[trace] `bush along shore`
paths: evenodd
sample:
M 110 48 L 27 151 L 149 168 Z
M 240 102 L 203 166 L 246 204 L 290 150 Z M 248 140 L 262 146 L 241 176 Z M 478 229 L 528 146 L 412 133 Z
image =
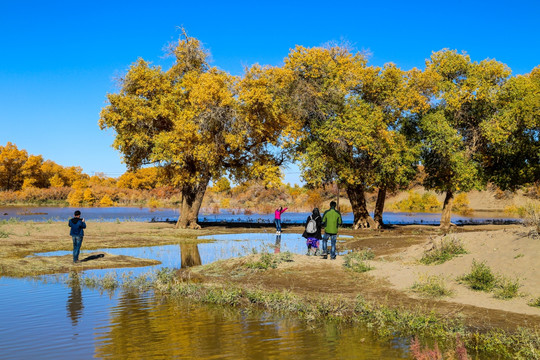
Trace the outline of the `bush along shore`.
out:
M 207 282 L 196 273 L 186 270 L 162 269 L 155 273 L 133 277 L 109 274 L 100 278 L 83 276 L 80 279 L 81 285 L 104 291 L 119 289 L 126 291 L 144 292 L 151 291 L 156 295 L 172 301 L 192 301 L 203 303 L 239 307 L 249 310 L 262 309 L 282 314 L 293 314 L 306 321 L 337 321 L 361 324 L 385 339 L 400 337 L 410 338 L 419 337 L 426 343 L 434 343 L 444 350 L 453 349 L 462 342 L 469 353 L 492 359 L 540 359 L 540 329 L 521 327 L 511 331 L 496 328 L 481 330 L 467 326 L 459 316 L 443 316 L 435 312 L 420 308 L 413 310 L 402 307 L 392 307 L 369 301 L 359 295 L 354 299 L 350 299 L 328 295 L 316 296 L 302 294 L 289 290 L 272 290 L 257 286 L 253 287 Z M 216 266 L 208 265 L 202 269 Z

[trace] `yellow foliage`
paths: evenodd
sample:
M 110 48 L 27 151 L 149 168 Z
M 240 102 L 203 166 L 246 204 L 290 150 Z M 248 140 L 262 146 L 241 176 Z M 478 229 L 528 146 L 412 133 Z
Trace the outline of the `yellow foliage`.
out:
M 132 189 L 145 189 L 149 190 L 156 187 L 162 183 L 162 179 L 160 175 L 160 169 L 156 167 L 148 167 L 146 168 L 141 168 L 134 171 L 129 171 L 125 173 L 118 179 L 117 186 L 121 188 Z
M 91 189 L 92 188 L 86 188 L 84 191 L 83 196 L 83 200 L 86 204 L 91 205 L 96 201 L 95 197 Z
M 418 193 L 413 191 L 408 191 L 408 198 L 400 201 L 389 206 L 392 208 L 396 208 L 402 211 L 435 211 L 441 208 L 441 204 L 438 200 L 436 196 L 432 193 L 427 192 L 422 195 Z
M 74 189 L 82 190 L 88 187 L 88 181 L 84 179 L 79 179 L 81 180 L 76 180 L 71 183 L 71 187 Z
M 231 208 L 230 207 L 230 198 L 224 198 L 220 200 L 220 208 L 225 209 Z
M 67 200 L 70 206 L 74 207 L 82 204 L 84 200 L 84 194 L 83 190 L 79 189 L 73 189 L 69 194 Z
M 82 181 L 87 181 L 89 177 L 88 175 L 82 173 L 82 169 L 83 168 L 73 166 L 69 167 L 61 168 L 60 172 L 66 186 L 71 186 L 74 182 L 79 181 L 84 182 Z M 85 187 L 87 186 L 85 182 Z
M 151 208 L 155 209 L 161 207 L 162 205 L 160 201 L 154 198 L 151 198 L 148 202 L 147 204 L 149 208 Z
M 104 195 L 101 199 L 99 203 L 101 207 L 109 207 L 114 206 L 114 202 L 112 200 L 108 195 Z
M 215 192 L 221 193 L 222 192 L 228 191 L 231 189 L 231 185 L 229 180 L 227 178 L 223 177 L 216 182 L 213 188 Z
M 49 179 L 50 186 L 53 187 L 63 187 L 65 184 L 61 177 L 57 174 L 54 175 L 54 176 Z
M 25 179 L 24 179 L 22 187 L 23 190 L 30 188 L 34 188 L 37 181 L 36 179 L 32 178 L 27 178 Z
M 0 146 L 0 190 L 19 190 L 23 184 L 24 178 L 22 172 L 23 167 L 28 158 L 28 153 L 24 150 L 19 150 L 15 144 L 8 142 L 6 146 Z
M 456 197 L 453 204 L 453 209 L 457 212 L 461 213 L 462 214 L 469 214 L 473 211 L 469 206 L 470 203 L 468 198 L 467 193 L 461 193 L 456 196 Z
M 320 192 L 314 189 L 312 189 L 307 192 L 308 197 L 307 201 L 310 206 L 310 207 L 315 208 L 315 207 L 320 208 L 322 204 L 323 200 L 321 195 Z

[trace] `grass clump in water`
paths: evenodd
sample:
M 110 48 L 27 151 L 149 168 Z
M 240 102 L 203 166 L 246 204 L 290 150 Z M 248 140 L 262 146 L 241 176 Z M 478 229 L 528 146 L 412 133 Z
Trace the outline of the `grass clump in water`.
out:
M 423 256 L 420 260 L 420 262 L 427 265 L 432 264 L 441 264 L 459 255 L 468 253 L 467 252 L 461 240 L 454 236 L 445 236 L 439 243 L 434 242 L 431 250 L 424 252 Z
M 344 255 L 344 262 L 343 266 L 353 271 L 361 273 L 366 272 L 374 268 L 364 262 L 367 260 L 371 260 L 376 256 L 371 249 L 366 249 L 358 252 L 350 252 Z
M 496 286 L 497 282 L 497 277 L 493 273 L 489 267 L 484 262 L 478 263 L 473 258 L 473 261 L 470 273 L 463 276 L 458 279 L 459 281 L 467 284 L 471 289 L 480 291 L 484 291 L 488 292 L 492 290 Z
M 419 280 L 413 284 L 411 288 L 413 292 L 432 298 L 438 298 L 447 296 L 451 296 L 454 292 L 446 288 L 443 277 L 437 276 L 424 276 L 420 276 Z

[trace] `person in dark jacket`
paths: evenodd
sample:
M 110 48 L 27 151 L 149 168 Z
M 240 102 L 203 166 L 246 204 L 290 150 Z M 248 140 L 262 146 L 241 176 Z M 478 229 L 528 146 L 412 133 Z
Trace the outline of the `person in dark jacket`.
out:
M 70 228 L 70 235 L 72 236 L 73 244 L 73 263 L 79 263 L 78 259 L 84 235 L 84 229 L 86 228 L 86 224 L 83 218 L 81 218 L 81 212 L 78 210 L 74 212 L 74 217 L 69 220 L 68 224 Z
M 305 225 L 305 230 L 302 235 L 302 237 L 306 238 L 307 250 L 307 255 L 319 255 L 319 240 L 323 237 L 321 236 L 322 224 L 322 218 L 318 208 L 314 208 L 312 213 L 307 219 Z M 309 225 L 311 220 L 313 220 L 315 224 L 315 228 L 313 233 L 312 225 Z

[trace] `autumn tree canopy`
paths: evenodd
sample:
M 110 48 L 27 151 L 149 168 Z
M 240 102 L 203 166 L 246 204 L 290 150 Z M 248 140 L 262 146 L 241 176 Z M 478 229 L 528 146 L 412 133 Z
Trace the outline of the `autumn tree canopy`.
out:
M 227 173 L 237 178 L 273 176 L 280 169 L 275 166 L 276 155 L 270 145 L 276 145 L 283 128 L 278 121 L 274 121 L 272 112 L 265 109 L 271 105 L 271 93 L 268 99 L 259 96 L 267 90 L 264 85 L 264 74 L 251 72 L 243 81 L 207 64 L 207 54 L 197 39 L 190 37 L 184 32 L 178 43 L 170 48 L 176 62 L 167 70 L 151 65 L 142 58 L 133 64 L 121 82 L 120 93 L 107 95 L 109 103 L 102 111 L 99 124 L 102 129 L 113 128 L 117 135 L 113 146 L 121 152 L 128 167 L 134 169 L 147 164 L 158 164 L 171 184 L 181 190 L 183 202 L 177 227 L 197 227 L 197 217 L 206 188 L 211 180 L 217 180 Z M 256 116 L 252 115 L 254 110 L 259 112 Z
M 301 127 L 301 132 L 295 145 L 297 157 L 300 161 L 303 177 L 309 184 L 318 185 L 336 181 L 345 187 L 353 210 L 355 227 L 381 227 L 386 190 L 393 190 L 407 185 L 415 173 L 415 167 L 418 160 L 418 147 L 410 143 L 401 130 L 401 120 L 416 109 L 428 107 L 426 99 L 421 96 L 415 96 L 416 91 L 409 75 L 391 63 L 382 68 L 367 66 L 365 57 L 361 54 L 352 52 L 348 47 L 334 45 L 326 47 L 305 48 L 297 46 L 285 60 L 284 70 L 287 81 L 283 82 L 288 89 L 285 108 Z M 380 196 L 374 220 L 368 212 L 365 193 L 378 187 Z
M 449 50 L 443 50 L 435 53 L 426 62 L 425 76 L 433 80 L 430 84 L 432 93 L 432 108 L 419 119 L 418 126 L 423 147 L 423 165 L 427 175 L 424 182 L 427 189 L 432 189 L 442 193 L 446 193 L 441 220 L 441 227 L 446 228 L 450 225 L 451 212 L 454 195 L 459 192 L 465 192 L 475 189 L 481 189 L 486 183 L 488 178 L 484 164 L 487 155 L 499 147 L 487 135 L 492 131 L 495 117 L 499 109 L 498 101 L 502 89 L 509 78 L 511 72 L 507 66 L 494 60 L 485 60 L 473 63 L 468 55 Z M 506 171 L 512 171 L 509 167 Z

